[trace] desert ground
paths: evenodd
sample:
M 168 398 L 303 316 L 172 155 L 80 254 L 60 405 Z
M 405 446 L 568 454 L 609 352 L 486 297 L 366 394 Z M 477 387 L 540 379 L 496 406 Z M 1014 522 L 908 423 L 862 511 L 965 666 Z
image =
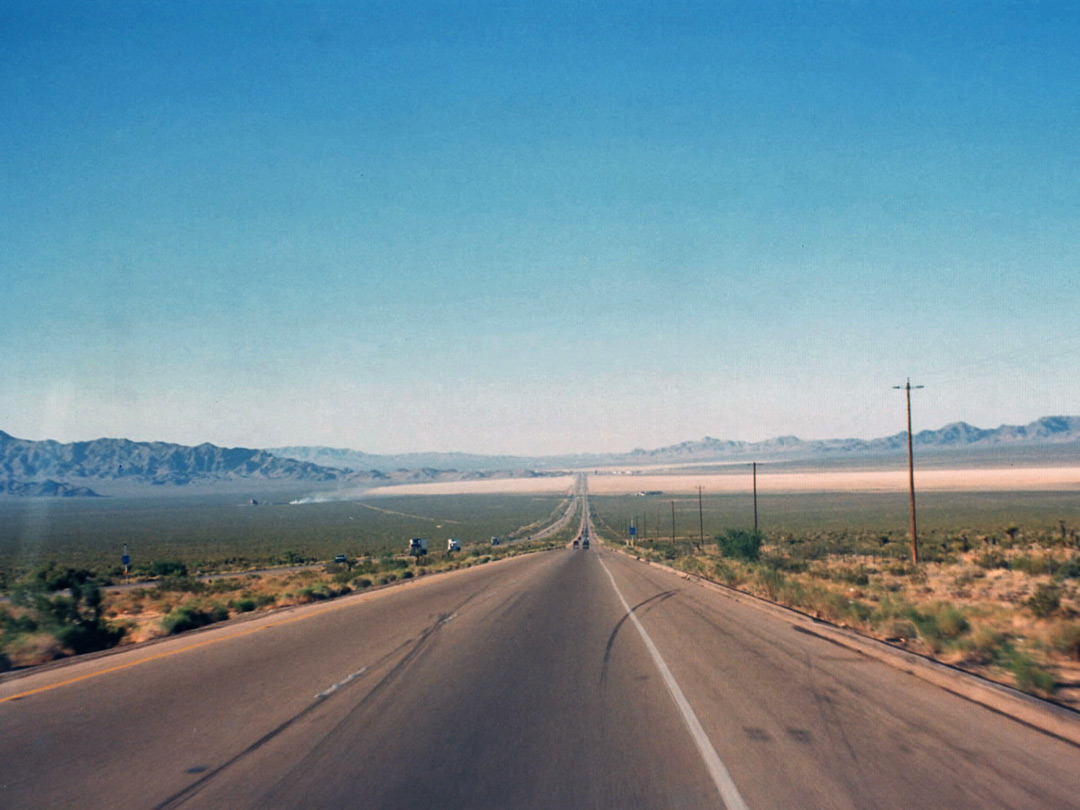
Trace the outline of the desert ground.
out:
M 1080 466 L 1010 467 L 916 470 L 915 481 L 917 490 L 959 492 L 1080 490 Z M 599 495 L 615 495 L 642 492 L 697 493 L 699 487 L 706 493 L 735 493 L 752 491 L 753 482 L 746 464 L 738 467 L 742 472 L 687 474 L 663 474 L 654 470 L 624 469 L 589 473 L 589 492 Z M 831 470 L 788 472 L 772 472 L 758 468 L 757 490 L 764 493 L 849 492 L 880 492 L 903 491 L 909 486 L 907 470 Z M 366 495 L 531 494 L 570 492 L 574 485 L 574 475 L 433 483 L 373 488 Z

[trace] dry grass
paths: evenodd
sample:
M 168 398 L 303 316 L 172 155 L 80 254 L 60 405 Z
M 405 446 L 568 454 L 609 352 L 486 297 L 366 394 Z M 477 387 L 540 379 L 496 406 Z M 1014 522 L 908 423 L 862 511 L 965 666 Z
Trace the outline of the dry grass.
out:
M 913 564 L 900 560 L 853 554 L 820 554 L 820 540 L 816 540 L 814 559 L 801 559 L 788 542 L 764 545 L 759 563 L 723 558 L 713 542 L 700 551 L 692 543 L 637 546 L 635 553 L 772 600 L 898 646 L 1080 709 L 1080 551 L 1042 536 L 1046 544 L 1022 539 L 1011 547 L 987 544 L 948 555 L 948 561 Z

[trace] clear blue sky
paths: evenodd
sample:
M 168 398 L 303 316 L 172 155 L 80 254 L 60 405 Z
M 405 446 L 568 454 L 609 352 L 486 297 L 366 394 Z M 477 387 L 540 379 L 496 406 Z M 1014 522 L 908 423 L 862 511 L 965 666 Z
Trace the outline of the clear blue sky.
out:
M 810 438 L 886 435 L 903 430 L 903 395 L 890 387 L 913 378 L 917 428 L 963 419 L 986 428 L 1080 409 L 1080 11 L 1065 2 L 581 2 L 241 3 L 35 2 L 0 5 L 0 428 L 20 437 L 74 440 L 108 436 L 231 445 L 323 444 L 379 452 L 434 450 L 528 453 L 621 450 L 711 436 L 755 440 L 788 433 Z

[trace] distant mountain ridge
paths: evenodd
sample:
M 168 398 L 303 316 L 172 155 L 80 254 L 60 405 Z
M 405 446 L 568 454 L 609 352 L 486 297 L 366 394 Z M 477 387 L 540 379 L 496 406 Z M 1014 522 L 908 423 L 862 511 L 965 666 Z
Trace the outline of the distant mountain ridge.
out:
M 128 480 L 155 485 L 182 485 L 242 479 L 289 480 L 312 482 L 334 481 L 343 476 L 341 471 L 274 455 L 263 450 L 240 448 L 224 448 L 206 443 L 193 447 L 161 442 L 136 442 L 125 439 L 103 439 L 65 444 L 50 440 L 36 441 L 18 439 L 0 430 L 0 491 L 13 492 L 30 484 L 64 484 Z
M 741 459 L 750 457 L 805 456 L 834 456 L 846 454 L 880 454 L 906 449 L 907 432 L 900 432 L 891 436 L 868 440 L 854 439 L 803 440 L 793 436 L 783 436 L 756 443 L 715 439 L 711 437 L 649 451 L 638 449 L 629 454 L 628 459 L 656 461 Z M 1054 416 L 1039 419 L 1024 426 L 1003 425 L 994 429 L 982 429 L 961 421 L 949 424 L 937 430 L 923 430 L 914 434 L 913 445 L 923 450 L 1001 447 L 1021 445 L 1080 443 L 1080 417 Z
M 28 497 L 59 496 L 95 496 L 102 494 L 89 486 L 117 490 L 117 486 L 158 487 L 212 486 L 230 483 L 267 483 L 368 486 L 378 484 L 409 483 L 502 477 L 529 477 L 537 474 L 530 470 L 494 470 L 450 471 L 417 465 L 410 469 L 354 471 L 276 455 L 261 449 L 225 448 L 207 443 L 196 446 L 106 438 L 83 442 L 65 443 L 19 439 L 0 430 L 0 494 Z
M 427 469 L 472 472 L 521 469 L 534 466 L 541 460 L 535 457 L 515 456 L 492 456 L 471 454 L 460 452 L 427 452 L 386 455 L 370 454 L 361 451 L 321 446 L 292 446 L 288 447 L 267 448 L 267 452 L 279 456 L 350 471 L 374 471 Z
M 98 494 L 93 488 L 119 483 L 156 486 L 214 485 L 229 482 L 270 482 L 360 486 L 382 484 L 547 475 L 559 470 L 614 465 L 839 458 L 902 453 L 906 445 L 906 432 L 876 439 L 802 440 L 791 435 L 754 443 L 708 437 L 652 450 L 637 449 L 624 453 L 532 457 L 518 456 L 487 456 L 463 453 L 416 453 L 396 455 L 375 455 L 352 450 L 321 447 L 289 447 L 272 449 L 226 448 L 206 443 L 197 446 L 112 439 L 67 443 L 18 439 L 0 430 L 0 495 L 41 496 L 92 496 Z M 1003 425 L 995 429 L 981 429 L 961 421 L 915 434 L 914 443 L 923 453 L 949 450 L 1076 445 L 1080 460 L 1080 417 L 1056 416 L 1043 418 L 1023 426 Z
M 490 456 L 462 453 L 418 453 L 395 455 L 377 455 L 346 449 L 312 446 L 270 448 L 268 452 L 286 457 L 357 471 L 418 467 L 461 470 L 517 469 L 528 468 L 537 470 L 623 464 L 697 462 L 755 459 L 830 457 L 849 455 L 888 454 L 906 449 L 907 432 L 901 432 L 890 436 L 870 440 L 856 439 L 804 440 L 794 436 L 782 436 L 758 442 L 720 439 L 709 437 L 650 450 L 638 448 L 626 453 L 590 454 L 533 457 L 521 456 Z M 1023 426 L 1003 425 L 994 429 L 982 429 L 961 421 L 949 424 L 937 430 L 923 430 L 914 435 L 913 444 L 924 451 L 971 448 L 1007 447 L 1011 445 L 1024 445 L 1080 443 L 1080 416 L 1053 416 L 1042 418 Z

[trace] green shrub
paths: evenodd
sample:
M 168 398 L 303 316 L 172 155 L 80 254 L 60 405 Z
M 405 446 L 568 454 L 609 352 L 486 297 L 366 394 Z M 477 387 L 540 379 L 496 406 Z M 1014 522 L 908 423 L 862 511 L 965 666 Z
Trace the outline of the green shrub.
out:
M 63 590 L 86 583 L 94 579 L 93 572 L 86 569 L 76 569 L 68 567 L 61 568 L 54 561 L 35 570 L 22 579 L 21 584 L 29 587 L 33 590 L 52 592 Z
M 785 578 L 781 572 L 771 569 L 765 568 L 758 571 L 756 577 L 757 584 L 770 600 L 777 600 L 784 586 Z
M 963 612 L 951 604 L 945 603 L 939 607 L 936 613 L 936 620 L 938 628 L 944 638 L 949 639 L 954 639 L 958 638 L 970 629 L 970 625 Z
M 738 585 L 742 580 L 741 574 L 731 565 L 721 561 L 717 561 L 714 566 L 714 576 L 720 581 L 731 587 Z
M 762 535 L 758 531 L 741 529 L 727 529 L 724 533 L 715 537 L 716 542 L 722 555 L 729 558 L 738 559 L 750 562 L 755 562 L 760 558 L 761 554 Z
M 1080 556 L 1074 555 L 1057 566 L 1054 572 L 1055 579 L 1059 580 L 1080 578 Z
M 179 577 L 186 577 L 188 573 L 187 565 L 183 562 L 172 560 L 155 561 L 151 566 L 150 571 L 153 576 L 164 577 L 170 576 Z
M 1022 572 L 1032 576 L 1035 576 L 1054 573 L 1054 563 L 1053 559 L 1046 555 L 1021 555 L 1012 559 L 1009 567 L 1013 570 Z
M 1068 622 L 1055 627 L 1051 635 L 1051 643 L 1056 650 L 1080 662 L 1080 622 Z
M 0 609 L 0 631 L 12 635 L 36 632 L 39 626 L 38 622 L 29 614 L 26 614 L 16 617 L 12 615 L 6 610 Z
M 119 643 L 124 634 L 124 630 L 119 628 L 111 628 L 100 621 L 91 621 L 87 620 L 60 629 L 56 634 L 57 639 L 63 647 L 75 654 L 82 654 L 107 649 L 112 647 Z
M 968 657 L 980 663 L 989 663 L 1001 659 L 1003 655 L 1003 648 L 1006 643 L 1005 636 L 986 626 L 976 628 L 970 635 L 970 647 L 968 651 Z
M 1024 603 L 1038 618 L 1046 618 L 1054 614 L 1060 607 L 1061 592 L 1058 586 L 1042 584 L 1037 587 L 1035 593 Z
M 255 610 L 256 606 L 256 601 L 252 598 L 245 598 L 247 597 L 236 600 L 233 605 L 238 612 L 250 612 Z
M 907 562 L 899 561 L 887 566 L 885 569 L 888 574 L 898 577 L 909 576 L 917 570 L 915 565 Z
M 781 554 L 771 553 L 761 555 L 760 561 L 763 565 L 774 570 L 783 571 L 789 573 L 802 573 L 808 570 L 808 562 L 805 560 L 798 560 Z
M 833 579 L 858 586 L 865 586 L 869 584 L 869 579 L 870 571 L 866 566 L 862 565 L 850 567 L 846 566 L 836 569 L 832 576 Z
M 158 580 L 156 584 L 159 591 L 170 592 L 193 593 L 201 593 L 207 590 L 206 584 L 196 579 L 183 575 L 167 575 Z
M 335 588 L 323 583 L 303 588 L 296 592 L 296 599 L 302 603 L 308 603 L 316 601 L 322 601 L 335 598 L 350 591 L 349 587 Z
M 892 640 L 913 639 L 917 637 L 918 631 L 914 624 L 908 620 L 897 618 L 888 618 L 875 625 L 879 632 L 888 640 Z
M 848 599 L 841 594 L 823 589 L 817 592 L 812 600 L 812 607 L 824 618 L 830 621 L 838 621 L 848 614 Z
M 1053 694 L 1057 688 L 1057 683 L 1055 677 L 1050 671 L 1036 663 L 1031 657 L 1021 651 L 1013 651 L 1008 666 L 1014 675 L 1018 689 L 1031 693 Z
M 916 626 L 920 637 L 936 654 L 948 644 L 954 642 L 969 630 L 969 624 L 963 613 L 950 603 L 942 603 L 932 607 L 927 613 L 921 613 L 913 608 L 909 609 L 906 617 Z
M 161 621 L 161 627 L 166 635 L 178 634 L 224 620 L 228 615 L 226 611 L 218 605 L 208 611 L 189 606 L 184 606 L 176 609 L 165 616 Z
M 1009 569 L 1009 563 L 1001 552 L 995 549 L 991 549 L 980 555 L 976 560 L 976 564 L 982 568 L 989 570 L 992 569 Z
M 796 579 L 789 579 L 784 582 L 778 601 L 793 607 L 804 607 L 807 601 L 807 589 L 801 582 Z
M 873 612 L 872 607 L 864 602 L 854 599 L 848 601 L 846 613 L 847 618 L 860 624 L 867 622 Z

